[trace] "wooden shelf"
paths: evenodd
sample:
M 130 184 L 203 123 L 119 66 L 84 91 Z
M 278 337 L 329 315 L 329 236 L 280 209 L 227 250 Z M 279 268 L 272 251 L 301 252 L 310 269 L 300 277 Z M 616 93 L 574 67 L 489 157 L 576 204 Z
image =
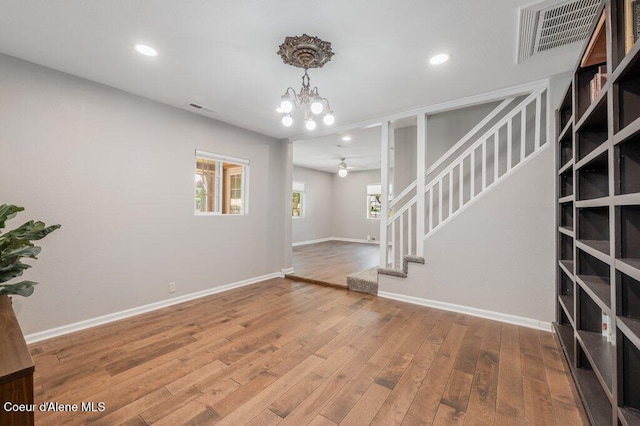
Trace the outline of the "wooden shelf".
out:
M 558 231 L 568 236 L 569 237 L 574 238 L 575 236 L 574 232 L 571 228 L 565 227 L 560 227 L 559 226 Z
M 620 259 L 628 259 L 625 261 L 633 266 L 640 266 L 640 205 L 626 205 L 617 207 L 619 217 L 618 230 L 620 237 Z
M 570 160 L 559 169 L 558 174 L 561 175 L 573 166 L 573 160 Z
M 606 28 L 605 21 L 606 23 L 606 12 L 603 10 L 597 22 L 594 30 L 590 38 L 584 53 L 580 62 L 580 68 L 584 68 L 606 62 L 607 58 L 607 51 Z
M 574 257 L 573 251 L 574 239 L 571 237 L 564 234 L 560 234 L 560 247 L 559 247 L 561 259 L 566 260 L 573 260 L 573 255 Z
M 599 110 L 604 106 L 605 110 L 605 121 L 606 119 L 606 114 L 607 94 L 609 87 L 608 81 L 601 89 L 597 96 L 593 101 L 589 100 L 583 100 L 582 103 L 587 106 L 583 106 L 584 109 L 580 115 L 580 117 L 575 126 L 578 132 L 586 126 L 590 126 L 588 122 L 594 119 L 594 116 L 599 116 L 600 114 Z M 587 73 L 589 81 L 595 75 L 598 67 L 596 66 L 592 71 Z
M 618 316 L 617 319 L 618 328 L 624 333 L 628 340 L 638 348 L 640 348 L 640 319 L 629 318 Z
M 607 396 L 612 400 L 612 367 L 615 356 L 615 346 L 607 341 L 606 337 L 599 333 L 584 331 L 578 331 L 578 336 L 589 360 L 598 378 L 602 383 L 607 391 Z
M 614 263 L 617 270 L 618 270 L 631 277 L 636 280 L 640 281 L 640 261 L 633 259 L 615 259 Z
M 617 306 L 618 314 L 624 317 L 640 318 L 640 281 L 618 270 L 616 272 L 616 284 L 618 292 L 617 299 L 619 301 Z
M 640 410 L 640 349 L 632 343 L 623 335 L 618 343 L 620 347 L 620 355 L 618 359 L 621 361 L 622 370 L 620 375 L 621 379 L 621 391 L 622 398 L 618 405 L 625 407 Z
M 574 194 L 574 187 L 573 168 L 569 168 L 559 176 L 559 190 L 560 198 L 570 196 Z
M 602 262 L 607 264 L 611 263 L 611 256 L 595 247 L 577 239 L 576 243 L 576 247 L 582 251 L 582 252 L 586 253 Z M 597 246 L 599 242 L 595 241 L 588 241 L 592 244 Z
M 625 407 L 618 407 L 618 414 L 620 419 L 622 420 L 622 424 L 626 426 L 635 426 L 640 425 L 640 410 L 637 410 Z
M 573 296 L 571 295 L 559 295 L 559 300 L 566 314 L 569 318 L 571 323 L 573 324 L 574 322 L 575 314 L 574 316 Z
M 554 325 L 592 424 L 617 426 L 640 425 L 640 42 L 635 42 L 640 36 L 634 27 L 640 20 L 632 15 L 634 0 L 603 0 L 591 31 L 591 35 L 576 65 L 574 75 L 556 114 L 558 134 L 557 139 L 557 247 L 558 267 L 556 273 L 557 321 Z M 613 344 L 601 335 L 603 314 L 609 316 L 615 336 Z
M 605 196 L 607 197 L 596 198 L 588 200 L 586 200 L 576 201 L 576 207 L 579 208 L 597 207 L 608 206 L 610 203 L 609 196 Z
M 558 199 L 559 203 L 563 203 L 572 202 L 574 201 L 574 196 L 571 194 L 572 195 L 564 196 Z
M 577 200 L 585 200 L 606 197 L 609 195 L 609 188 L 608 183 L 610 175 L 608 165 L 608 152 L 605 151 L 586 164 L 583 165 L 580 169 L 576 169 L 578 187 L 576 192 Z
M 613 137 L 613 141 L 614 145 L 621 143 L 625 141 L 629 138 L 636 135 L 640 130 L 640 117 L 628 125 L 621 129 L 616 133 L 615 133 Z
M 586 247 L 580 247 L 583 249 L 593 255 L 599 258 L 601 258 L 597 255 L 601 253 L 609 256 L 610 252 L 610 245 L 609 241 L 603 240 L 578 240 L 579 243 L 585 245 Z M 587 247 L 593 249 L 597 251 L 595 252 L 587 249 Z
M 563 139 L 568 138 L 569 141 L 571 141 L 572 135 L 572 123 L 573 122 L 569 121 L 564 126 L 559 135 L 559 139 L 562 141 Z M 568 152 L 568 153 L 572 155 L 572 152 Z
M 580 285 L 589 296 L 599 307 L 603 311 L 607 314 L 611 313 L 611 292 L 609 281 L 603 278 L 595 276 L 579 275 L 576 278 L 576 282 Z
M 615 149 L 618 167 L 619 184 L 616 189 L 616 194 L 640 194 L 640 136 L 635 136 L 618 145 Z
M 604 425 L 611 424 L 611 415 L 612 407 L 611 403 L 592 370 L 581 368 L 576 368 L 574 374 L 577 384 L 589 418 L 592 424 L 597 425 Z
M 569 362 L 570 366 L 572 363 L 574 347 L 574 329 L 571 325 L 566 325 L 555 323 L 553 325 L 557 335 L 560 342 L 560 345 L 563 349 L 565 353 L 565 356 Z
M 575 169 L 580 169 L 600 155 L 607 151 L 608 147 L 604 139 L 598 146 L 594 148 L 586 155 L 581 158 L 575 165 Z
M 627 205 L 636 205 L 634 204 L 640 205 L 640 193 L 635 193 L 631 194 L 626 194 L 614 196 L 614 205 L 618 206 Z
M 560 204 L 559 209 L 559 227 L 567 230 L 573 233 L 574 229 L 574 212 L 573 203 L 569 202 L 570 203 L 566 203 Z

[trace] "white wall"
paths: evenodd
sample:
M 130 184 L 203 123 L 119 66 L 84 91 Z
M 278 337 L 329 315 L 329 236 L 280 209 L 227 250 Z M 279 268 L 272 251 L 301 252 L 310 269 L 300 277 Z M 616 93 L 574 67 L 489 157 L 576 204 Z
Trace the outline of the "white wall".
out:
M 293 180 L 304 182 L 306 186 L 304 213 L 304 217 L 300 217 L 292 218 L 292 242 L 295 243 L 333 237 L 332 230 L 333 215 L 334 209 L 332 204 L 333 192 L 333 174 L 303 167 L 293 167 Z
M 555 215 L 555 153 L 553 139 L 544 151 L 509 177 L 502 181 L 466 210 L 428 238 L 425 243 L 425 265 L 411 265 L 407 279 L 381 276 L 379 282 L 380 291 L 431 301 L 440 302 L 520 317 L 548 323 L 554 321 L 555 305 Z M 550 92 L 552 109 L 557 108 L 570 76 L 562 75 L 552 78 Z M 554 120 L 550 124 L 551 135 L 555 134 Z
M 23 331 L 28 334 L 251 278 L 279 272 L 283 262 L 283 243 L 285 195 L 285 175 L 286 146 L 276 140 L 10 57 L 0 54 L 0 202 L 24 206 L 27 210 L 9 223 L 11 228 L 29 219 L 40 219 L 49 224 L 61 223 L 62 228 L 40 242 L 43 249 L 39 259 L 24 278 L 41 282 L 28 300 L 16 296 L 14 303 Z M 241 217 L 196 217 L 193 212 L 194 149 L 250 159 L 250 215 Z M 169 295 L 168 284 L 176 281 L 177 292 Z

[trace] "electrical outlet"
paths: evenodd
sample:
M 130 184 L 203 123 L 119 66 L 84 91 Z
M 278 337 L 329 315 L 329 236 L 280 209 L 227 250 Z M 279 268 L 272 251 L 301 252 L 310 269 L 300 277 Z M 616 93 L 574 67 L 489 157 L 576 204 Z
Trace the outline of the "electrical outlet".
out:
M 169 293 L 174 293 L 176 290 L 176 286 L 175 282 L 172 282 L 168 284 L 168 287 Z

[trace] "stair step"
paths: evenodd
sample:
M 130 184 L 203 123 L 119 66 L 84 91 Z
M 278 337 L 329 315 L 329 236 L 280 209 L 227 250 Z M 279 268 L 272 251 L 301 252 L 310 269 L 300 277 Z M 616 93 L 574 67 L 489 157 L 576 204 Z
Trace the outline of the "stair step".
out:
M 406 278 L 408 273 L 408 264 L 410 263 L 425 264 L 425 260 L 424 257 L 420 257 L 411 255 L 407 255 L 403 257 L 402 265 L 403 265 L 401 270 L 389 268 L 379 268 L 378 273 L 397 277 Z
M 352 274 L 347 277 L 347 286 L 349 290 L 351 290 L 365 293 L 377 295 L 378 287 L 378 272 L 377 268 L 370 268 L 370 269 Z
M 378 273 L 386 275 L 399 277 L 404 278 L 408 277 L 406 276 L 408 275 L 401 270 L 399 270 L 388 268 L 378 268 Z

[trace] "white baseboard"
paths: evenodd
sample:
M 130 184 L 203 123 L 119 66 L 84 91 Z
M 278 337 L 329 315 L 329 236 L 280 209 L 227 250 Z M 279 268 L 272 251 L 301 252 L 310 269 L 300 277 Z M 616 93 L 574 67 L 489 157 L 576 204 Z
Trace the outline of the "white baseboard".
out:
M 293 267 L 289 267 L 291 268 L 283 268 L 282 267 L 281 272 L 283 278 L 286 274 L 293 274 L 295 271 Z
M 517 325 L 545 331 L 552 331 L 552 327 L 551 323 L 523 317 L 491 311 L 455 304 L 425 299 L 393 293 L 379 291 L 378 296 L 403 302 L 455 312 Z
M 381 243 L 377 240 L 356 239 L 349 238 L 333 237 L 330 239 L 335 241 L 352 242 L 359 243 L 374 244 L 378 245 Z
M 324 238 L 293 243 L 292 246 L 293 247 L 324 242 L 332 241 L 354 242 L 359 243 L 376 244 L 380 245 L 378 240 L 369 241 L 371 240 L 361 239 L 346 238 L 338 237 L 328 237 Z
M 319 243 L 329 241 L 333 239 L 329 237 L 328 238 L 324 238 L 312 240 L 297 242 L 292 244 L 292 247 L 302 246 L 305 245 Z
M 210 295 L 274 278 L 283 277 L 282 273 L 273 273 L 244 280 L 181 296 L 117 312 L 86 320 L 47 330 L 30 334 L 25 336 L 26 343 L 29 344 L 56 337 L 78 331 L 116 321 L 159 309 Z

